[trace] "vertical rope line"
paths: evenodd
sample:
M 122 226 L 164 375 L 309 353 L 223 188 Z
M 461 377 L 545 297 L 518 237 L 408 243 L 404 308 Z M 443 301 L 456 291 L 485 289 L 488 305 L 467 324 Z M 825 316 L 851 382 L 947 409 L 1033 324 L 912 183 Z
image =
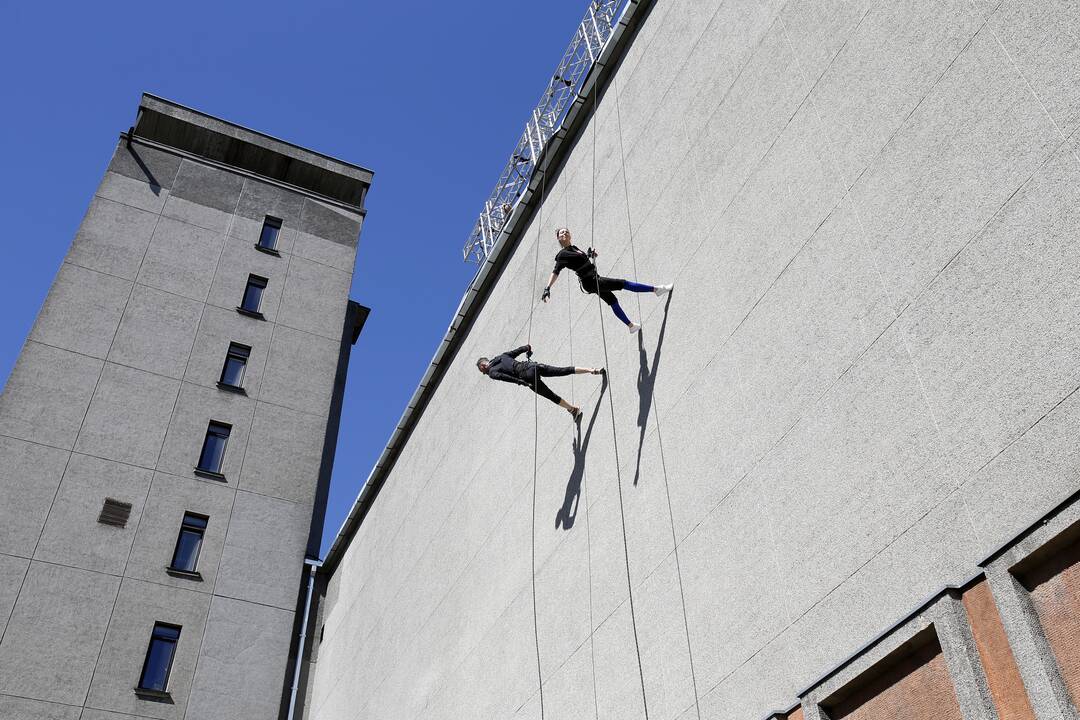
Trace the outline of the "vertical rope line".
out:
M 578 499 L 579 509 L 583 508 L 586 533 L 587 551 L 587 573 L 589 585 L 589 632 L 590 658 L 594 707 L 594 718 L 599 718 L 598 700 L 596 682 L 595 639 L 594 626 L 594 611 L 592 587 L 591 544 L 591 532 L 589 516 L 588 485 L 588 470 L 584 465 L 586 459 L 583 455 L 581 459 L 582 465 L 582 476 Z M 573 340 L 572 283 L 566 283 L 568 300 L 568 320 L 570 329 L 569 338 L 572 362 L 576 364 L 573 353 Z M 594 114 L 592 120 L 592 145 L 593 167 L 595 167 L 596 136 L 595 127 L 596 120 L 594 103 Z M 591 192 L 595 192 L 595 181 L 594 174 L 591 178 Z M 579 445 L 578 451 L 584 453 L 584 448 Z M 580 439 L 580 427 L 577 431 Z M 563 224 L 568 224 L 568 218 Z M 590 234 L 593 229 L 590 225 Z
M 538 375 L 534 372 L 534 429 L 531 532 L 531 587 L 534 636 L 541 720 L 544 719 L 543 683 L 539 643 L 536 595 L 536 549 L 535 545 L 538 442 L 538 398 L 537 391 Z M 532 279 L 532 293 L 530 297 L 530 310 L 527 334 L 527 344 L 531 347 L 531 335 L 536 304 L 535 288 L 538 269 L 540 238 L 542 227 L 542 212 L 546 191 L 546 172 L 542 177 L 540 197 L 537 209 L 537 233 L 534 257 L 534 271 Z
M 674 556 L 682 611 L 695 704 L 696 718 L 701 719 L 695 668 L 690 637 L 677 539 L 674 523 L 666 465 L 664 454 L 659 414 L 655 407 L 655 389 L 650 409 L 655 419 L 657 430 L 657 439 L 659 446 L 663 480 L 668 509 Z M 620 98 L 617 79 L 613 79 L 619 147 L 623 170 L 622 181 L 627 212 L 628 236 L 635 282 L 639 277 L 636 262 L 636 255 L 633 237 L 633 227 L 630 215 L 630 204 L 628 192 L 628 184 L 625 167 L 625 156 L 621 121 Z M 643 318 L 641 307 L 640 294 L 635 294 L 638 310 L 638 317 Z M 639 332 L 644 333 L 644 327 Z M 654 363 L 656 355 L 654 350 Z
M 608 393 L 609 406 L 612 424 L 612 432 L 621 526 L 630 613 L 645 719 L 648 720 L 648 708 L 643 676 L 640 647 L 636 623 L 636 616 L 630 572 L 623 494 L 616 427 L 616 419 L 613 401 L 613 386 Z M 596 200 L 595 195 L 596 173 L 595 134 L 598 121 L 597 112 L 597 97 L 599 90 L 599 81 L 593 87 L 593 141 L 591 191 L 591 210 L 590 227 L 592 246 L 595 250 L 595 218 Z M 597 303 L 604 353 L 605 368 L 610 367 L 604 322 L 603 305 L 597 285 Z M 622 168 L 625 182 L 625 167 Z

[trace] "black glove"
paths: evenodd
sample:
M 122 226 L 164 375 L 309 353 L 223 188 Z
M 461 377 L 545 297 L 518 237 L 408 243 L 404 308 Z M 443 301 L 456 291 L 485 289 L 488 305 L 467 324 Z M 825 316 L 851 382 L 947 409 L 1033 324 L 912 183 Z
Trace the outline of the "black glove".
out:
M 526 356 L 526 357 L 531 359 L 533 352 L 532 348 L 530 343 L 530 345 L 527 345 Z
M 550 297 L 550 288 L 546 286 L 542 293 L 541 299 L 544 301 L 548 300 Z
M 597 252 L 591 247 L 590 246 L 587 250 L 587 256 L 590 258 L 594 258 L 597 256 Z

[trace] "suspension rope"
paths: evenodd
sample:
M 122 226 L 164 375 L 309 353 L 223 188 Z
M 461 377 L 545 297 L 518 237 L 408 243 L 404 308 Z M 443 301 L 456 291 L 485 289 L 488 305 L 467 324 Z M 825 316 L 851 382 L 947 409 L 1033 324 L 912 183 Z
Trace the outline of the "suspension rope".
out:
M 538 446 L 538 392 L 539 374 L 534 370 L 534 396 L 534 434 L 533 457 L 531 534 L 531 583 L 534 638 L 541 720 L 544 720 L 544 702 L 542 673 L 539 644 L 536 593 L 536 546 L 535 541 L 536 517 Z M 531 335 L 533 324 L 533 316 L 537 302 L 535 291 L 537 274 L 539 265 L 540 236 L 542 228 L 542 213 L 546 192 L 546 171 L 541 176 L 541 189 L 539 202 L 537 208 L 537 233 L 534 257 L 534 271 L 532 280 L 531 299 L 527 338 L 527 343 L 530 349 L 528 353 L 531 357 Z
M 695 668 L 689 631 L 678 546 L 674 524 L 666 466 L 666 461 L 664 457 L 659 414 L 654 408 L 650 408 L 655 415 L 659 448 L 672 537 L 674 558 L 677 574 L 688 653 L 695 703 L 696 717 L 701 719 Z M 621 119 L 620 98 L 617 78 L 613 79 L 619 148 L 622 167 L 622 182 L 627 212 L 628 237 L 635 282 L 639 277 L 636 262 L 636 255 L 633 237 L 633 226 L 630 213 L 630 205 L 625 165 L 625 153 L 623 143 L 623 133 Z M 644 319 L 641 308 L 640 295 L 635 294 L 639 320 L 643 323 Z M 656 362 L 656 351 L 652 362 Z M 644 333 L 644 326 L 639 332 Z M 643 333 L 640 340 L 644 342 Z
M 631 582 L 623 493 L 617 436 L 615 428 L 616 419 L 613 401 L 613 389 L 609 389 L 608 396 L 612 425 L 612 439 L 614 451 L 624 558 L 631 620 L 645 720 L 648 720 L 648 707 L 644 683 L 640 647 L 637 630 L 632 581 Z M 596 248 L 595 238 L 596 184 L 596 126 L 598 122 L 597 109 L 597 98 L 599 91 L 599 79 L 593 88 L 591 196 L 590 238 L 592 249 Z M 604 353 L 605 370 L 610 366 L 604 324 L 603 304 L 599 292 L 599 280 L 597 279 L 596 296 Z M 625 158 L 623 158 L 623 172 L 625 184 Z M 629 216 L 629 204 L 626 210 Z

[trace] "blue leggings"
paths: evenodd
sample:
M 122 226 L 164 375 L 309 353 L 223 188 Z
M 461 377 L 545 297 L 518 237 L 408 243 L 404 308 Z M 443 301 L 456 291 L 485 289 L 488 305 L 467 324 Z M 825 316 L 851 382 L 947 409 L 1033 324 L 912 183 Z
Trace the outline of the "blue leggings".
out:
M 625 290 L 638 293 L 651 292 L 655 290 L 654 286 L 639 283 L 622 279 L 598 277 L 594 288 L 591 282 L 582 283 L 586 292 L 598 294 L 600 298 L 610 306 L 616 316 L 626 325 L 630 326 L 631 322 L 622 309 L 614 295 L 614 291 Z

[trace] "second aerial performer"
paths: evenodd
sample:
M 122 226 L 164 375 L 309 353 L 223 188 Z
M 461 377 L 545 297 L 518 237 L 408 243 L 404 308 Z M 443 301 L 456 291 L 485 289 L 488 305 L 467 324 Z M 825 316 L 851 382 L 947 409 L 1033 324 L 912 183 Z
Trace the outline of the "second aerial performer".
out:
M 556 256 L 554 269 L 540 298 L 546 303 L 550 297 L 550 289 L 556 281 L 562 269 L 569 268 L 578 275 L 580 286 L 584 292 L 598 294 L 600 298 L 609 305 L 614 313 L 628 328 L 631 333 L 637 332 L 641 327 L 629 319 L 619 304 L 613 292 L 623 290 L 634 292 L 652 292 L 659 296 L 671 292 L 672 284 L 654 286 L 623 279 L 611 278 L 600 276 L 592 260 L 597 254 L 591 247 L 585 252 L 571 243 L 572 237 L 568 228 L 560 228 L 555 232 L 561 248 Z

